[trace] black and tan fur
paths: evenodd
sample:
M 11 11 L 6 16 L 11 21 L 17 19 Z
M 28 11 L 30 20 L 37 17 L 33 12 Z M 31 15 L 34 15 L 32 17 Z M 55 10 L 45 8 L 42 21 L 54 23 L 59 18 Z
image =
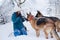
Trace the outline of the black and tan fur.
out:
M 43 16 L 40 11 L 37 11 L 37 13 L 35 17 L 39 18 L 42 17 L 48 18 L 52 20 L 54 23 L 56 27 L 55 28 L 55 32 L 57 28 L 58 33 L 60 30 L 60 19 L 59 19 L 56 17 L 51 17 Z M 59 36 L 58 35 L 56 31 L 55 34 L 54 34 L 57 40 L 60 40 Z
M 45 18 L 46 21 L 45 22 L 41 22 L 40 25 L 38 25 L 36 24 L 38 20 L 39 19 L 35 19 L 35 17 L 30 13 L 31 14 L 27 14 L 27 18 L 31 24 L 33 28 L 34 28 L 36 32 L 36 36 L 39 37 L 40 33 L 40 30 L 43 29 L 45 34 L 45 37 L 48 38 L 48 35 L 50 32 L 51 36 L 52 37 L 54 36 L 52 35 L 54 30 L 55 30 L 55 28 L 53 21 L 50 21 L 50 22 L 46 19 Z M 41 19 L 41 18 L 40 17 L 40 19 Z M 43 19 L 44 19 L 44 18 L 43 17 Z M 50 19 L 49 18 L 49 20 L 50 20 Z M 56 32 L 57 31 L 55 31 L 55 32 Z
M 60 19 L 56 17 L 53 17 L 43 16 L 41 12 L 39 11 L 37 11 L 37 13 L 35 17 L 40 18 L 38 17 L 43 17 L 51 19 L 55 24 L 57 31 L 58 32 L 60 32 Z

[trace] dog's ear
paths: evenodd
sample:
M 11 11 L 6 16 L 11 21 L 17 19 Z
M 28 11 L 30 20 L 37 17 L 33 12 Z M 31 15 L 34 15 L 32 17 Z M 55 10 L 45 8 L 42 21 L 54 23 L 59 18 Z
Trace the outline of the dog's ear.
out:
M 37 13 L 40 13 L 39 9 L 38 11 L 37 9 Z
M 40 11 L 38 9 L 37 11 L 38 15 L 42 15 Z
M 31 15 L 31 12 L 28 13 Z
M 29 15 L 28 12 L 27 15 Z

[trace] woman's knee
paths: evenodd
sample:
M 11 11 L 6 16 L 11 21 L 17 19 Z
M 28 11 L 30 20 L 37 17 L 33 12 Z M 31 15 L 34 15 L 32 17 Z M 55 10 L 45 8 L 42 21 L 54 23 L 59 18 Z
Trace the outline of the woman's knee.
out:
M 24 29 L 26 28 L 22 28 L 22 30 L 21 30 L 23 35 L 27 35 L 27 30 Z
M 22 33 L 17 29 L 15 30 L 14 31 L 14 36 L 18 36 Z

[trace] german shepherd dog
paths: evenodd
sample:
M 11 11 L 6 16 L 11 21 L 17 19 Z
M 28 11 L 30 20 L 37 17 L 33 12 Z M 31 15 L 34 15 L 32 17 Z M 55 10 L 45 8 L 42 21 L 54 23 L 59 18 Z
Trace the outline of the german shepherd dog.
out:
M 37 13 L 35 17 L 40 18 L 38 17 L 43 17 L 48 18 L 52 20 L 53 20 L 53 21 L 55 24 L 57 31 L 58 32 L 60 32 L 60 19 L 56 17 L 51 17 L 43 16 L 41 12 L 39 11 L 37 11 Z
M 55 30 L 55 26 L 54 24 L 53 21 L 51 21 L 50 22 L 46 19 L 45 18 L 36 19 L 31 13 L 27 14 L 27 19 L 28 19 L 28 21 L 31 23 L 32 27 L 35 29 L 36 32 L 36 36 L 39 37 L 40 34 L 40 30 L 43 29 L 44 32 L 45 34 L 46 39 L 48 39 L 48 35 L 50 33 L 52 38 L 53 37 L 53 35 L 55 35 L 56 37 L 58 39 L 57 37 L 58 37 L 56 30 Z M 52 34 L 54 34 L 52 35 Z M 49 19 L 50 20 L 50 19 Z M 38 22 L 39 22 L 39 23 Z M 38 24 L 37 24 L 38 23 Z

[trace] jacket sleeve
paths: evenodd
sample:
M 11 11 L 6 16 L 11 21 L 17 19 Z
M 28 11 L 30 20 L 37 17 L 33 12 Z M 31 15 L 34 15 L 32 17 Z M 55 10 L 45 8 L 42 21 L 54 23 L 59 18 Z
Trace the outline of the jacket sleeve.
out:
M 24 22 L 25 21 L 25 17 L 23 15 L 22 17 L 22 22 Z
M 25 21 L 28 21 L 28 19 L 23 16 L 21 17 L 24 19 L 23 21 L 27 20 Z
M 13 13 L 12 18 L 13 23 L 16 23 L 20 21 L 20 17 L 16 17 L 15 13 L 14 15 Z

